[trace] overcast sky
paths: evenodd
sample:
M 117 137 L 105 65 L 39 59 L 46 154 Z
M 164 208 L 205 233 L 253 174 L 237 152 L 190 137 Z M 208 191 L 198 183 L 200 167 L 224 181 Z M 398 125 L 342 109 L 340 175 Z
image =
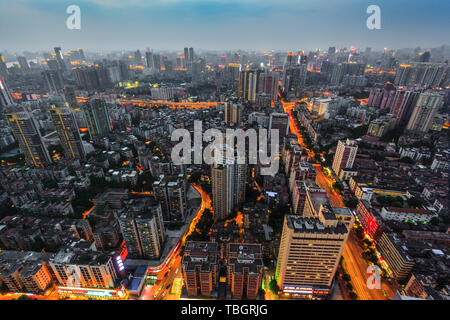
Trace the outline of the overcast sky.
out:
M 80 48 L 87 50 L 133 49 L 143 48 L 180 50 L 187 45 L 198 49 L 218 49 L 291 50 L 350 46 L 379 48 L 434 47 L 449 43 L 450 36 L 450 1 L 445 0 L 237 0 L 43 0 L 0 0 L 0 51 L 47 50 L 60 45 L 63 49 Z M 66 25 L 66 8 L 73 3 L 81 8 L 81 30 L 67 30 Z M 367 15 L 366 10 L 370 4 L 380 5 L 382 30 L 368 30 L 366 26 Z

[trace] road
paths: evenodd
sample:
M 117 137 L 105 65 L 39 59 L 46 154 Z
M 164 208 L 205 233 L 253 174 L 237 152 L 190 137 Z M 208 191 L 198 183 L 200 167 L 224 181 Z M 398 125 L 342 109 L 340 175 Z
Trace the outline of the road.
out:
M 333 182 L 333 178 L 325 176 L 320 165 L 315 165 L 317 175 L 316 178 L 316 183 L 320 186 L 325 189 L 331 201 L 333 206 L 338 207 L 345 207 L 341 196 L 334 190 L 332 186 Z
M 165 260 L 159 267 L 149 268 L 148 273 L 157 276 L 157 282 L 153 285 L 146 285 L 141 296 L 140 300 L 151 300 L 155 299 L 158 300 L 167 298 L 169 294 L 172 299 L 176 296 L 170 294 L 171 288 L 173 284 L 175 277 L 181 277 L 181 259 L 180 255 L 181 249 L 184 245 L 188 236 L 193 232 L 204 211 L 208 209 L 213 212 L 211 200 L 208 194 L 198 185 L 192 184 L 193 187 L 201 194 L 202 200 L 201 204 L 197 212 L 186 231 L 178 243 L 174 247 Z
M 351 283 L 353 284 L 355 292 L 356 292 L 361 300 L 384 300 L 391 299 L 396 291 L 391 284 L 383 280 L 381 284 L 381 289 L 369 289 L 366 283 L 368 275 L 366 272 L 368 265 L 366 261 L 361 255 L 362 249 L 356 241 L 353 230 L 350 233 L 344 249 L 343 254 L 346 269 L 351 278 Z M 318 185 L 325 189 L 331 201 L 333 206 L 340 207 L 345 207 L 341 196 L 334 190 L 332 186 L 334 179 L 332 176 L 325 176 L 319 163 L 314 164 L 317 173 L 316 182 Z M 296 134 L 300 145 L 307 150 L 309 156 L 314 160 L 314 153 L 310 150 L 307 149 L 305 145 L 293 118 L 292 119 L 291 110 L 295 107 L 295 102 L 282 102 L 284 111 L 290 115 L 290 131 Z M 383 295 L 382 290 L 386 291 L 386 296 Z
M 367 270 L 368 265 L 365 259 L 361 255 L 363 251 L 359 245 L 353 232 L 350 234 L 343 252 L 344 262 L 344 267 L 351 278 L 351 282 L 355 291 L 361 300 L 391 300 L 396 291 L 391 284 L 385 280 L 381 280 L 381 289 L 369 289 L 366 283 L 368 277 Z M 386 296 L 382 293 L 383 289 L 386 293 Z

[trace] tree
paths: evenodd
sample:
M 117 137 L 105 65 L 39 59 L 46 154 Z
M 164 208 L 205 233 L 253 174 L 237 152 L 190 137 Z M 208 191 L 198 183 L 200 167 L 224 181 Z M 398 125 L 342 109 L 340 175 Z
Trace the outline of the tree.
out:
M 343 280 L 347 282 L 351 281 L 351 278 L 349 274 L 345 273 L 344 273 L 342 277 Z
M 421 206 L 423 202 L 419 199 L 415 197 L 412 197 L 408 199 L 407 202 L 409 206 L 414 208 L 419 207 Z
M 278 294 L 280 289 L 274 277 L 269 283 L 269 288 L 274 294 Z
M 350 199 L 345 199 L 343 200 L 346 207 L 347 206 L 348 208 L 355 209 L 358 203 L 358 202 L 357 198 L 352 198 Z
M 353 291 L 352 290 L 349 294 L 349 295 L 352 300 L 356 300 L 358 299 L 358 295 Z

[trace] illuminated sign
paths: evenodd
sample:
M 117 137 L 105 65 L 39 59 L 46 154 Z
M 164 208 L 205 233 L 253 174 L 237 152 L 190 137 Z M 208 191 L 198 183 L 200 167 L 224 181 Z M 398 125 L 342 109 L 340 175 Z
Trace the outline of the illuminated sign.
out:
M 100 291 L 87 291 L 86 294 L 87 295 L 102 297 L 110 297 L 113 295 L 109 292 L 103 291 L 104 292 Z

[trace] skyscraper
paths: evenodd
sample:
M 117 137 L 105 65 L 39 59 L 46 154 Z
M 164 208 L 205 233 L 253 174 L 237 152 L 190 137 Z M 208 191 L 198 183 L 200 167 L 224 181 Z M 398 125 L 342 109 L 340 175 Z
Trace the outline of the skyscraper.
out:
M 182 261 L 182 273 L 188 296 L 211 296 L 212 291 L 216 289 L 218 281 L 218 272 L 219 267 L 218 262 L 219 250 L 218 243 L 206 242 L 188 241 L 186 244 Z
M 111 128 L 111 122 L 110 118 L 105 101 L 96 97 L 89 100 L 82 108 L 84 112 L 86 119 L 88 127 L 89 132 L 92 138 L 98 136 L 106 136 L 110 132 Z
M 442 105 L 443 100 L 443 96 L 437 93 L 425 92 L 426 93 L 421 93 L 415 105 L 408 123 L 406 129 L 409 130 L 424 132 L 428 131 L 432 123 L 432 121 L 438 110 Z
M 335 215 L 331 212 L 327 212 L 316 218 L 303 218 L 292 216 L 285 216 L 277 264 L 276 275 L 277 282 L 282 292 L 289 295 L 293 298 L 305 298 L 309 299 L 326 297 L 330 292 L 332 286 L 333 280 L 349 231 L 345 225 L 337 219 Z
M 339 140 L 336 150 L 332 166 L 333 171 L 338 175 L 340 174 L 340 170 L 344 168 L 352 168 L 357 153 L 358 147 L 356 141 L 348 139 L 344 142 Z
M 52 106 L 52 108 L 48 110 L 50 114 L 61 144 L 64 150 L 65 156 L 69 158 L 84 160 L 86 156 L 79 130 L 76 120 L 70 108 L 66 107 L 58 107 Z
M 162 211 L 160 203 L 147 198 L 145 199 L 133 199 L 127 202 L 122 210 L 118 214 L 118 219 L 127 250 L 130 257 L 151 259 L 155 259 L 159 258 L 162 252 L 162 245 L 164 241 L 164 229 Z
M 0 112 L 3 110 L 1 109 L 9 105 L 13 104 L 13 99 L 12 99 L 10 91 L 6 83 L 1 77 L 0 80 Z
M 5 116 L 11 129 L 15 139 L 18 143 L 21 151 L 24 154 L 27 164 L 31 166 L 42 167 L 52 162 L 47 150 L 44 144 L 37 124 L 31 114 L 30 114 L 19 107 L 8 107 L 11 108 L 5 111 Z
M 228 254 L 227 268 L 228 282 L 233 298 L 238 299 L 246 298 L 249 299 L 256 299 L 262 284 L 264 266 L 262 258 L 262 249 L 260 244 L 236 243 L 230 243 L 227 250 Z
M 215 215 L 220 219 L 227 217 L 237 205 L 245 200 L 246 164 L 238 164 L 236 157 L 232 158 L 228 158 L 224 155 L 222 164 L 215 161 L 212 166 L 212 180 L 213 202 Z

